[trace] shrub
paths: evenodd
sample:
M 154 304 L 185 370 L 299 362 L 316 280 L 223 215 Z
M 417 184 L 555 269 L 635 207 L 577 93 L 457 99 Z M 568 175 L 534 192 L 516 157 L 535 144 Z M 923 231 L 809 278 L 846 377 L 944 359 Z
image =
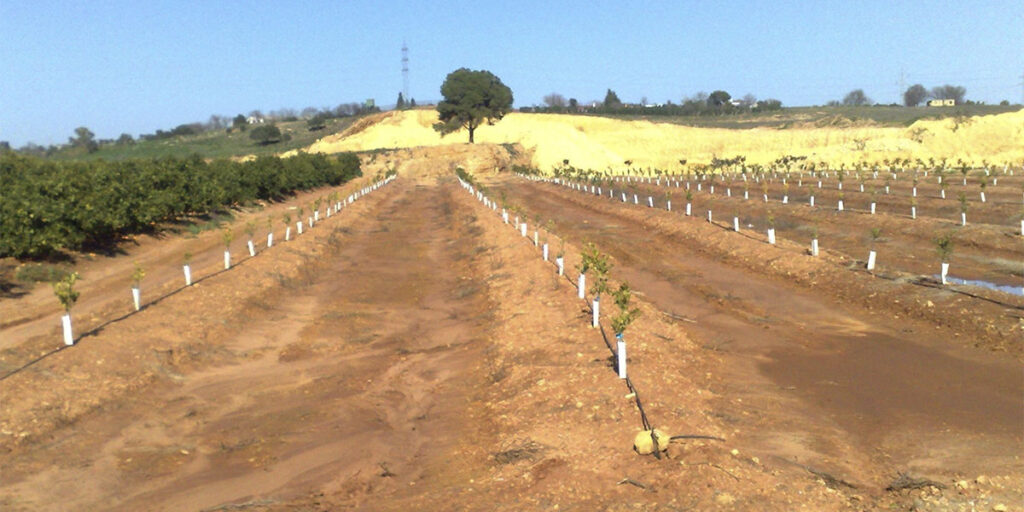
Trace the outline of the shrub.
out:
M 255 141 L 260 145 L 267 145 L 279 142 L 282 140 L 282 132 L 275 124 L 264 124 L 252 129 L 250 133 L 250 138 Z

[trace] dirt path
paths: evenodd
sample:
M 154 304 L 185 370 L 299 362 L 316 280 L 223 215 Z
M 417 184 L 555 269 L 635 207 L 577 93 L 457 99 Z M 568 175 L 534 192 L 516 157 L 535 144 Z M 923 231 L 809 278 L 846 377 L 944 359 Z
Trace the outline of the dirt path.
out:
M 816 460 L 859 476 L 884 468 L 911 468 L 930 471 L 991 471 L 1019 467 L 1024 407 L 1020 402 L 1024 387 L 1019 365 L 1012 360 L 945 342 L 953 334 L 935 325 L 862 310 L 831 295 L 829 285 L 813 291 L 718 260 L 695 244 L 672 240 L 638 221 L 636 216 L 616 213 L 620 205 L 549 185 L 502 181 L 490 184 L 527 212 L 531 219 L 555 219 L 558 232 L 577 244 L 591 240 L 617 260 L 615 274 L 630 282 L 660 309 L 696 320 L 686 328 L 697 343 L 724 355 L 722 394 L 737 398 L 721 402 L 722 412 L 747 428 L 752 444 L 763 447 L 764 452 L 794 460 Z
M 198 510 L 231 503 L 287 500 L 313 491 L 402 493 L 426 473 L 437 479 L 454 470 L 444 456 L 462 438 L 465 401 L 474 385 L 473 361 L 481 358 L 488 317 L 484 296 L 472 292 L 482 286 L 481 279 L 462 261 L 476 242 L 471 233 L 467 236 L 441 191 L 402 184 L 381 192 L 379 211 L 339 231 L 332 250 L 305 279 L 284 280 L 276 293 L 252 303 L 251 316 L 234 323 L 235 333 L 215 342 L 225 359 L 210 367 L 180 370 L 172 379 L 98 415 L 90 415 L 33 450 L 21 451 L 5 461 L 3 493 L 12 507 L 146 510 Z

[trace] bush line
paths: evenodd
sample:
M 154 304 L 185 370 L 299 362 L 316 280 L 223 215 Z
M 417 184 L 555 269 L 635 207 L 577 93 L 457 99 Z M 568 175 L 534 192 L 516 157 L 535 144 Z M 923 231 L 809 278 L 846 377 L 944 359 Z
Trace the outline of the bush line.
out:
M 331 157 L 321 154 L 300 154 L 287 159 L 269 156 L 241 163 L 223 159 L 207 162 L 197 155 L 187 158 L 169 157 L 111 162 L 102 160 L 65 162 L 53 161 L 3 151 L 0 155 L 0 257 L 35 258 L 51 256 L 61 251 L 88 248 L 110 248 L 126 235 L 157 230 L 158 223 L 176 220 L 185 216 L 208 214 L 220 209 L 259 200 L 277 200 L 295 192 L 326 185 L 336 186 L 362 175 L 359 158 L 350 152 Z

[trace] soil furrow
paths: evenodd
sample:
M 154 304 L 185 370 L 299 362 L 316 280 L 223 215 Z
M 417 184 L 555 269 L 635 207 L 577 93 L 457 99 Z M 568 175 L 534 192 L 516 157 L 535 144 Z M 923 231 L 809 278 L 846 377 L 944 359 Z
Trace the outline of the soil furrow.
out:
M 948 468 L 976 469 L 1016 463 L 1009 454 L 1020 444 L 1024 409 L 1018 400 L 1024 390 L 1017 363 L 935 339 L 941 328 L 904 319 L 889 321 L 830 297 L 827 285 L 816 292 L 725 262 L 702 252 L 698 246 L 668 238 L 599 198 L 570 200 L 563 194 L 579 194 L 548 185 L 501 181 L 491 185 L 535 220 L 554 219 L 559 233 L 575 243 L 594 242 L 618 261 L 614 273 L 630 282 L 660 309 L 697 320 L 686 328 L 700 345 L 724 354 L 730 378 L 723 384 L 729 392 L 743 397 L 743 406 L 722 404 L 726 412 L 754 411 L 763 418 L 759 435 L 768 451 L 790 457 L 819 456 L 838 461 L 851 458 L 843 438 L 852 439 L 857 452 L 886 465 L 920 465 L 933 469 Z M 800 407 L 779 409 L 778 398 L 799 398 Z M 935 451 L 957 455 L 935 456 Z
M 45 446 L 6 454 L 3 493 L 10 508 L 38 509 L 75 507 L 132 510 L 197 510 L 234 503 L 285 501 L 318 490 L 345 494 L 401 495 L 425 475 L 444 480 L 450 451 L 465 439 L 464 409 L 477 377 L 473 370 L 485 347 L 489 318 L 483 279 L 465 261 L 477 238 L 456 217 L 443 191 L 401 182 L 383 194 L 382 204 L 348 228 L 339 229 L 331 249 L 298 278 L 279 281 L 277 292 L 261 299 L 254 311 L 233 321 L 233 334 L 209 341 L 228 354 L 219 365 L 178 369 L 173 381 L 153 386 L 117 407 L 79 419 L 73 429 L 60 429 Z M 120 330 L 114 326 L 102 341 L 115 343 Z

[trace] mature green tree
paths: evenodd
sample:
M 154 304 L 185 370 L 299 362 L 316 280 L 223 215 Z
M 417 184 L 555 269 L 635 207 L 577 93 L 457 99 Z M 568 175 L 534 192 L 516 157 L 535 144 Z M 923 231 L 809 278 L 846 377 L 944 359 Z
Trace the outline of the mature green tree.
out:
M 842 105 L 853 106 L 863 106 L 871 103 L 871 99 L 866 95 L 862 89 L 856 89 L 849 92 L 842 101 Z
M 754 110 L 759 112 L 781 110 L 782 104 L 780 100 L 774 99 L 767 99 L 765 100 L 761 100 L 756 103 Z
M 920 84 L 914 84 L 905 91 L 903 95 L 904 105 L 909 107 L 918 106 L 928 97 L 928 91 Z
M 307 120 L 307 129 L 310 131 L 317 131 L 325 128 L 326 126 L 327 117 L 324 113 L 319 113 Z
M 721 107 L 729 103 L 731 99 L 731 95 L 725 91 L 721 90 L 716 90 L 709 95 L 707 100 L 709 106 L 717 107 Z
M 237 129 L 241 131 L 245 131 L 248 123 L 246 118 L 243 114 L 239 114 L 233 118 L 232 123 L 232 128 Z
M 963 104 L 966 92 L 965 87 L 946 84 L 940 87 L 934 87 L 931 91 L 932 96 L 937 99 L 953 99 L 956 104 Z
M 609 88 L 606 93 L 604 101 L 604 108 L 614 109 L 622 107 L 622 102 L 614 91 Z
M 69 137 L 69 144 L 75 147 L 85 148 L 88 153 L 92 153 L 98 150 L 98 144 L 95 140 L 95 136 L 93 132 L 86 127 L 82 126 L 75 129 L 75 137 Z
M 398 97 L 396 103 L 396 110 L 402 110 L 406 108 L 407 106 L 402 92 L 398 92 Z
M 444 99 L 437 106 L 440 122 L 432 126 L 444 136 L 464 128 L 468 130 L 470 143 L 474 143 L 474 131 L 484 122 L 491 124 L 503 118 L 511 109 L 513 101 L 512 91 L 495 75 L 485 70 L 476 71 L 461 67 L 447 76 L 441 87 L 441 93 Z
M 250 133 L 250 138 L 252 139 L 261 145 L 267 145 L 279 142 L 282 140 L 282 134 L 279 128 L 272 123 L 257 125 Z
M 131 135 L 127 133 L 122 133 L 115 143 L 118 145 L 130 145 L 135 143 L 135 141 Z
M 417 106 L 416 102 L 414 98 L 410 98 L 410 100 L 408 106 L 410 108 L 414 108 Z

